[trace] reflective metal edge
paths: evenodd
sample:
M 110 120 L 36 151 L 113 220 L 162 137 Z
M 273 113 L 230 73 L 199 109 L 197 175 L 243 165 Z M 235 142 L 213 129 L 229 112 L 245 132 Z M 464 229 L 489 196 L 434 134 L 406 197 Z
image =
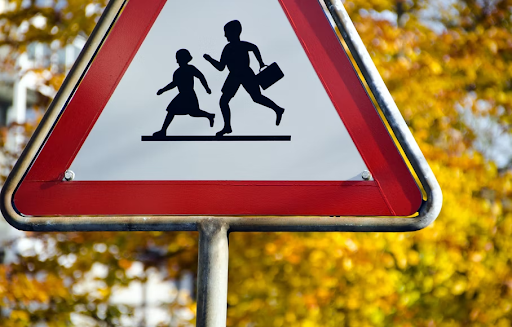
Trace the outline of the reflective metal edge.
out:
M 415 219 L 414 230 L 422 229 L 431 224 L 437 218 L 441 211 L 443 199 L 441 188 L 430 167 L 403 118 L 391 95 L 377 69 L 348 14 L 340 0 L 323 0 L 330 13 L 334 20 L 365 80 L 368 85 L 392 130 L 399 142 L 425 190 L 427 197 L 419 211 L 419 215 Z
M 236 217 L 202 216 L 85 216 L 33 217 L 20 215 L 14 207 L 12 200 L 13 195 L 24 174 L 28 170 L 62 111 L 107 33 L 124 4 L 125 0 L 111 0 L 91 36 L 26 148 L 23 152 L 1 191 L 1 211 L 8 222 L 16 228 L 28 231 L 197 231 L 200 223 L 213 219 L 229 226 L 229 232 L 240 231 L 265 231 L 269 232 L 286 231 L 319 232 L 336 231 L 359 232 L 402 232 L 419 230 L 431 224 L 440 213 L 442 202 L 442 195 L 439 185 L 407 126 L 342 4 L 335 5 L 329 0 L 324 1 L 370 88 L 386 116 L 391 127 L 424 187 L 427 194 L 427 199 L 420 208 L 418 216 L 413 218 L 387 217 L 306 217 L 278 216 L 254 217 L 250 216 Z

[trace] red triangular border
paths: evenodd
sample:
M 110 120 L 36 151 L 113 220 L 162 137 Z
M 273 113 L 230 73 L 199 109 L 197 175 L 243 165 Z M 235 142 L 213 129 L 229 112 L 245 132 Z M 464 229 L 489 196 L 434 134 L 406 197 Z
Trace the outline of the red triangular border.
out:
M 354 69 L 318 1 L 284 0 L 279 1 L 303 47 L 374 179 L 367 182 L 321 181 L 103 181 L 79 181 L 63 182 L 63 174 L 69 167 L 167 0 L 132 0 L 127 3 L 98 53 L 30 169 L 14 194 L 14 206 L 21 214 L 34 216 L 121 215 L 286 215 L 345 216 L 408 216 L 417 212 L 422 202 L 421 193 Z

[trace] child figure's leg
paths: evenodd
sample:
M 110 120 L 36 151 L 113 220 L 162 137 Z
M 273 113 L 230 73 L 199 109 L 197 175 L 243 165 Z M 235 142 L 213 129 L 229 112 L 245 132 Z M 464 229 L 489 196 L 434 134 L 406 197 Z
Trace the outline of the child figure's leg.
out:
M 172 121 L 175 115 L 169 112 L 168 112 L 161 129 L 153 134 L 155 136 L 164 136 L 166 135 L 166 131 L 168 127 Z
M 229 74 L 222 88 L 222 95 L 219 102 L 222 115 L 223 115 L 224 125 L 223 129 L 215 134 L 218 136 L 223 136 L 224 134 L 228 134 L 232 132 L 231 123 L 231 116 L 229 102 L 234 97 L 242 83 L 239 77 L 236 77 L 231 74 Z
M 281 121 L 283 113 L 284 113 L 285 109 L 281 107 L 276 104 L 270 99 L 263 95 L 262 95 L 260 90 L 259 85 L 251 83 L 245 83 L 244 87 L 251 97 L 254 102 L 272 109 L 276 112 L 276 125 L 279 125 Z
M 224 92 L 220 100 L 220 106 L 223 117 L 224 122 L 224 126 L 222 130 L 216 133 L 216 136 L 223 136 L 224 134 L 228 134 L 232 132 L 231 124 L 230 119 L 231 115 L 230 111 L 229 102 L 231 100 L 232 96 L 227 96 Z
M 200 109 L 198 109 L 189 113 L 190 116 L 195 117 L 203 117 L 208 118 L 208 119 L 210 123 L 210 127 L 213 127 L 214 123 L 215 114 L 212 114 L 207 112 Z

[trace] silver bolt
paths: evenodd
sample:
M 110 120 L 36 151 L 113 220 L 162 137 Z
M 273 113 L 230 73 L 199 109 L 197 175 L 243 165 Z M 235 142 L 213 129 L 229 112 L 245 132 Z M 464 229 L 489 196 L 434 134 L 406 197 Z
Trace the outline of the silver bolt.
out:
M 64 180 L 68 181 L 72 181 L 75 177 L 75 173 L 74 172 L 70 170 L 66 170 L 64 176 Z
M 372 176 L 370 172 L 366 170 L 362 172 L 361 176 L 363 180 L 368 181 L 372 179 Z

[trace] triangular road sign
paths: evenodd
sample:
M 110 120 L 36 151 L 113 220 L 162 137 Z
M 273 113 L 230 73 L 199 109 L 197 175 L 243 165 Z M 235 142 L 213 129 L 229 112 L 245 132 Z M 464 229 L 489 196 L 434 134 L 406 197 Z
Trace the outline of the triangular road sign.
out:
M 398 148 L 404 148 L 429 199 L 438 187 L 428 167 L 413 141 L 395 143 L 392 134 L 397 134 L 397 140 L 411 139 L 402 120 L 381 116 L 369 93 L 379 100 L 384 98 L 362 82 L 368 69 L 354 47 L 352 54 L 364 75 L 359 76 L 327 15 L 328 10 L 316 0 L 263 0 L 244 2 L 233 0 L 197 1 L 193 8 L 186 1 L 132 0 L 127 2 L 115 1 L 108 8 L 71 74 L 3 191 L 3 212 L 9 217 L 30 223 L 31 217 L 192 216 L 409 216 L 420 213 L 425 204 L 420 188 Z M 384 120 L 394 120 L 388 128 Z M 349 47 L 354 45 L 353 40 L 346 40 Z

